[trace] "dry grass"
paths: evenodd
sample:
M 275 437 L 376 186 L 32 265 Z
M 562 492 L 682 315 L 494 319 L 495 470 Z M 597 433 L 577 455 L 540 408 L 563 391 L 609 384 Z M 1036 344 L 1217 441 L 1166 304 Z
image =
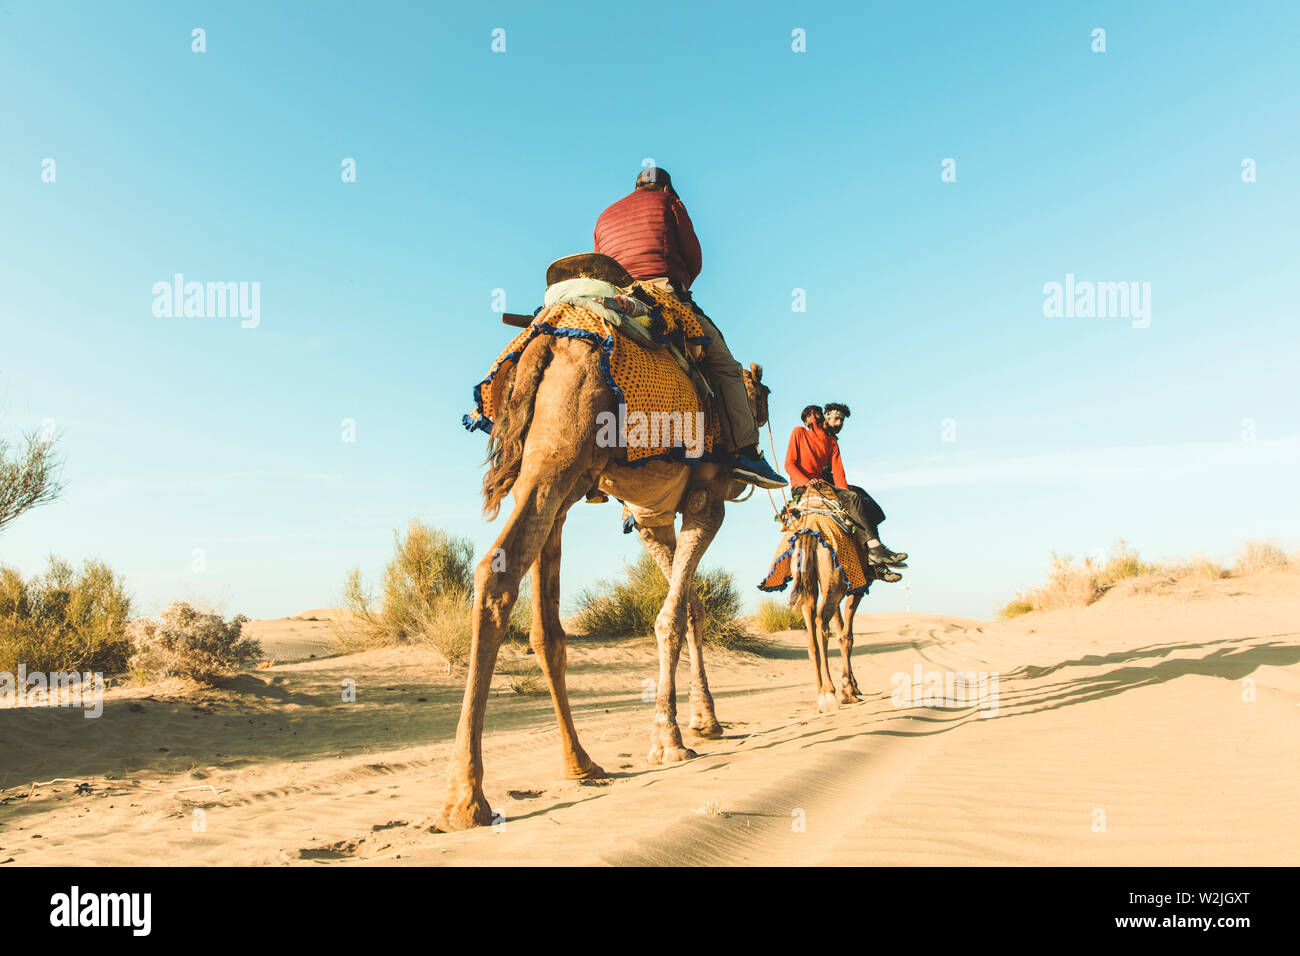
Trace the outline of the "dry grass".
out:
M 1184 580 L 1207 581 L 1218 580 L 1227 576 L 1227 572 L 1220 563 L 1202 555 L 1195 557 L 1189 561 L 1170 563 L 1162 566 L 1161 570 L 1176 580 Z
M 1122 538 L 1113 545 L 1104 562 L 1096 562 L 1087 557 L 1082 564 L 1075 564 L 1069 555 L 1052 554 L 1052 565 L 1043 586 L 1019 593 L 997 612 L 998 619 L 1006 620 L 1036 611 L 1062 610 L 1066 607 L 1086 607 L 1119 584 L 1128 583 L 1122 591 L 1140 593 L 1159 583 L 1162 587 L 1174 579 L 1192 578 L 1208 580 L 1222 575 L 1222 568 L 1208 558 L 1199 558 L 1185 564 L 1154 564 L 1143 560 L 1137 550 Z
M 523 672 L 511 675 L 509 682 L 512 692 L 524 696 L 543 696 L 548 694 L 549 690 L 542 672 L 539 666 L 535 665 Z
M 1099 597 L 1103 590 L 1100 581 L 1100 570 L 1091 559 L 1086 559 L 1081 566 L 1075 566 L 1070 555 L 1062 557 L 1054 554 L 1045 585 L 1024 595 L 1034 606 L 1034 610 L 1054 610 L 1066 608 L 1087 606 Z
M 1167 591 L 1183 581 L 1209 582 L 1235 575 L 1243 575 L 1288 568 L 1300 569 L 1300 554 L 1289 561 L 1281 548 L 1272 543 L 1253 541 L 1244 543 L 1232 572 L 1228 571 L 1219 563 L 1201 554 L 1190 560 L 1155 564 L 1143 561 L 1136 550 L 1120 539 L 1103 564 L 1087 559 L 1081 565 L 1074 565 L 1069 556 L 1061 557 L 1054 554 L 1047 581 L 1042 587 L 1020 593 L 997 612 L 998 619 L 1005 620 L 1032 612 L 1086 606 L 1122 583 L 1119 593 L 1132 595 Z
M 1236 559 L 1234 570 L 1238 575 L 1247 575 L 1284 568 L 1288 566 L 1287 556 L 1281 548 L 1271 542 L 1247 541 L 1243 546 Z
M 768 634 L 787 630 L 805 629 L 805 623 L 801 611 L 790 607 L 788 603 L 770 598 L 765 598 L 759 603 L 754 620 L 761 631 Z
M 1124 539 L 1120 539 L 1112 548 L 1111 552 L 1104 564 L 1097 569 L 1096 580 L 1098 588 L 1104 590 L 1124 580 L 1158 572 L 1158 565 L 1142 561 L 1137 551 L 1130 546 Z

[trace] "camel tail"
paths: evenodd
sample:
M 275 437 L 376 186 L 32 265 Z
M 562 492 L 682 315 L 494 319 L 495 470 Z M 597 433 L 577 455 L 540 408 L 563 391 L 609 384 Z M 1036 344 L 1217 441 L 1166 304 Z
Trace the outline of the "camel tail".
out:
M 535 401 L 543 375 L 552 355 L 545 336 L 537 336 L 525 350 L 515 367 L 509 389 L 489 438 L 487 463 L 488 469 L 483 481 L 483 512 L 488 521 L 495 519 L 505 498 L 509 493 L 520 472 L 525 440 L 532 422 Z
M 792 586 L 789 602 L 791 609 L 800 607 L 806 595 L 811 594 L 815 601 L 819 588 L 816 561 L 816 542 L 812 541 L 812 549 L 808 548 L 810 536 L 801 536 L 802 540 L 797 545 L 792 558 L 791 568 L 792 572 Z

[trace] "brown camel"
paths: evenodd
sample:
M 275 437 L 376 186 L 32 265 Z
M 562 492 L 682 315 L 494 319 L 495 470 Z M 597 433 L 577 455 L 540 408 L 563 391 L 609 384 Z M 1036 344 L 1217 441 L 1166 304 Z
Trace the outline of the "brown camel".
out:
M 853 646 L 852 619 L 861 595 L 850 596 L 848 613 L 843 621 L 840 617 L 839 606 L 848 589 L 842 574 L 836 567 L 832 553 L 814 535 L 799 535 L 791 566 L 793 581 L 789 606 L 801 608 L 809 637 L 809 656 L 814 667 L 818 693 L 818 709 L 822 712 L 835 711 L 841 703 L 847 704 L 861 701 L 861 695 L 853 673 L 851 656 Z M 816 480 L 809 483 L 799 503 L 804 507 L 815 506 L 822 502 L 829 508 L 837 501 L 832 487 L 824 481 Z M 838 692 L 830 672 L 828 644 L 832 618 L 841 648 L 842 671 Z
M 601 414 L 616 414 L 615 398 L 605 381 L 596 350 L 580 340 L 543 334 L 531 339 L 510 374 L 509 393 L 490 435 L 488 471 L 484 479 L 484 515 L 494 518 L 507 494 L 514 496 L 513 508 L 491 550 L 476 567 L 469 674 L 448 775 L 447 797 L 438 822 L 443 829 L 463 829 L 492 822 L 493 814 L 483 790 L 482 734 L 487 696 L 497 654 L 524 574 L 531 568 L 533 613 L 530 641 L 551 692 L 559 725 L 565 776 L 575 780 L 605 776 L 579 743 L 565 687 L 566 637 L 558 615 L 562 528 L 568 509 L 595 485 L 635 506 L 668 513 L 667 523 L 641 528 L 643 542 L 669 578 L 668 597 L 654 624 L 660 659 L 656 706 L 648 758 L 652 764 L 680 761 L 695 755 L 685 747 L 676 717 L 676 671 L 684 636 L 689 642 L 692 671 L 692 725 L 703 737 L 721 734 L 705 678 L 702 650 L 703 609 L 693 587 L 693 577 L 702 555 L 722 523 L 724 505 L 736 486 L 725 466 L 707 461 L 694 466 L 661 460 L 631 469 L 626 464 L 625 452 L 597 441 Z M 763 400 L 756 412 L 766 418 L 766 386 L 759 385 L 756 365 L 755 385 Z M 675 512 L 683 514 L 680 536 L 671 524 Z

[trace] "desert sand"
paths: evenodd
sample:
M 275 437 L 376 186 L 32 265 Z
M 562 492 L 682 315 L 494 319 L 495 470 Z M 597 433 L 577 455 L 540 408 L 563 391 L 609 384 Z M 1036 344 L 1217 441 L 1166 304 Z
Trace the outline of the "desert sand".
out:
M 247 626 L 277 663 L 207 689 L 175 682 L 110 689 L 99 720 L 68 709 L 0 709 L 0 860 L 4 865 L 705 864 L 1294 864 L 1300 857 L 1296 804 L 1300 769 L 1300 574 L 1275 572 L 1210 582 L 1131 581 L 1086 609 L 1031 614 L 1001 624 L 917 613 L 870 615 L 870 597 L 859 612 L 854 663 L 865 701 L 819 715 L 803 632 L 777 633 L 762 654 L 711 652 L 707 663 L 725 738 L 699 741 L 683 729 L 699 758 L 666 767 L 648 767 L 645 756 L 653 703 L 643 700 L 644 682 L 656 675 L 653 639 L 570 641 L 569 684 L 582 741 L 611 779 L 584 784 L 559 780 L 559 744 L 549 697 L 517 693 L 511 686 L 536 666 L 510 644 L 497 670 L 484 739 L 488 797 L 505 821 L 499 827 L 449 834 L 434 831 L 465 672 L 447 669 L 430 649 L 394 648 L 339 654 L 324 610 Z M 997 672 L 997 707 L 895 705 L 891 681 L 921 671 Z M 341 700 L 348 680 L 356 681 L 356 703 Z

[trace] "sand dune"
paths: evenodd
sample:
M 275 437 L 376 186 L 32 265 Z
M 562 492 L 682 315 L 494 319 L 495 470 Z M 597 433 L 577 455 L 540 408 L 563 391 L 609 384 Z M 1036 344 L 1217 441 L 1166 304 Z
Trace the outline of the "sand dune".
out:
M 655 676 L 655 647 L 650 639 L 570 642 L 570 684 L 582 741 L 612 777 L 589 785 L 558 780 L 558 740 L 549 698 L 515 694 L 510 675 L 535 668 L 515 647 L 505 652 L 489 706 L 485 742 L 488 799 L 505 815 L 503 827 L 452 834 L 432 832 L 464 680 L 423 649 L 386 649 L 339 656 L 321 611 L 250 626 L 280 663 L 207 690 L 174 683 L 111 690 L 98 721 L 68 710 L 0 710 L 0 860 L 10 865 L 57 864 L 979 864 L 1283 864 L 1300 858 L 1293 802 L 1300 778 L 1300 575 L 1279 572 L 1245 579 L 1128 588 L 1085 609 L 1031 615 L 1000 624 L 921 614 L 859 615 L 855 667 L 866 701 L 818 715 L 803 633 L 778 634 L 763 654 L 711 654 L 708 667 L 725 738 L 691 742 L 700 758 L 661 769 L 644 761 L 652 704 L 642 701 L 643 680 Z M 996 699 L 936 707 L 890 700 L 898 674 L 912 675 L 996 671 Z M 340 699 L 347 680 L 356 681 L 356 703 Z

